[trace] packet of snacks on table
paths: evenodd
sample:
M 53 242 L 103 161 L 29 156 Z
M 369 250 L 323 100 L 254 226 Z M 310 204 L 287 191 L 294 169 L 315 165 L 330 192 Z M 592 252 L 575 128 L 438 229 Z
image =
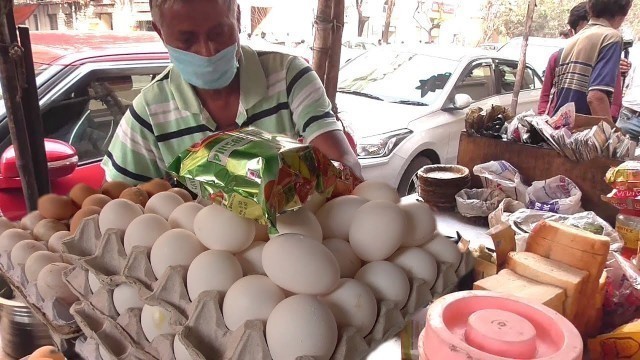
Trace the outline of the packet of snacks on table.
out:
M 613 188 L 613 191 L 607 195 L 602 197 L 603 200 L 613 205 L 619 209 L 626 210 L 640 210 L 640 162 L 636 161 L 627 161 L 618 166 L 609 170 L 605 177 L 606 182 Z
M 277 214 L 300 207 L 314 192 L 329 197 L 349 194 L 360 181 L 346 166 L 334 163 L 318 150 L 313 147 L 280 135 L 275 135 L 250 127 L 228 132 L 222 132 L 211 135 L 182 152 L 169 166 L 169 170 L 178 180 L 200 197 L 223 206 L 234 213 L 274 228 Z

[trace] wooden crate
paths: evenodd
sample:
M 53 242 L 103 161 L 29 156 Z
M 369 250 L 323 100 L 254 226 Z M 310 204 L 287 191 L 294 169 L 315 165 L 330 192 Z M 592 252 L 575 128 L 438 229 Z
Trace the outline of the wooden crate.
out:
M 599 158 L 584 162 L 574 162 L 551 149 L 547 149 L 520 143 L 503 141 L 495 139 L 472 136 L 463 131 L 460 136 L 457 164 L 467 167 L 472 171 L 474 166 L 492 161 L 505 160 L 518 169 L 528 185 L 533 181 L 544 180 L 560 175 L 564 175 L 573 181 L 582 192 L 582 205 L 584 209 L 592 211 L 608 222 L 613 225 L 618 211 L 615 207 L 601 200 L 601 196 L 609 193 L 613 189 L 603 180 L 608 169 L 620 165 L 622 161 L 606 158 Z M 481 188 L 482 184 L 478 176 L 472 175 L 471 188 Z

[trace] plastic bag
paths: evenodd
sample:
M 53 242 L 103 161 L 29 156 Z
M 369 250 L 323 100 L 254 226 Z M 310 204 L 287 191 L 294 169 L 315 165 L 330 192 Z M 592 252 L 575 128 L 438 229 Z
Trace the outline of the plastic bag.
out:
M 505 199 L 505 195 L 503 192 L 493 189 L 464 189 L 455 195 L 458 212 L 465 217 L 486 217 L 498 208 L 499 204 Z
M 503 200 L 500 204 L 497 209 L 488 216 L 489 226 L 491 228 L 500 224 L 507 221 L 510 215 L 518 210 L 526 208 L 525 204 L 521 202 L 508 198 Z
M 545 211 L 561 214 L 571 215 L 581 211 L 581 199 L 582 193 L 578 187 L 571 180 L 564 176 L 558 176 L 544 181 L 534 181 L 527 191 L 527 206 L 529 209 Z
M 593 233 L 597 235 L 605 235 L 611 240 L 610 251 L 617 251 L 621 249 L 623 243 L 617 231 L 607 222 L 599 217 L 592 211 L 581 212 L 573 215 L 563 215 L 542 211 L 526 209 L 522 209 L 515 212 L 509 216 L 508 221 L 517 234 L 529 234 L 535 225 L 542 220 L 553 221 L 576 227 Z
M 610 331 L 635 319 L 640 317 L 640 270 L 628 260 L 616 253 L 611 253 L 605 269 L 607 276 L 606 290 L 604 304 L 603 331 Z
M 492 161 L 490 162 L 478 165 L 473 168 L 473 173 L 480 177 L 484 188 L 491 189 L 496 189 L 505 193 L 507 197 L 525 203 L 527 198 L 527 186 L 523 183 L 519 171 L 506 161 Z

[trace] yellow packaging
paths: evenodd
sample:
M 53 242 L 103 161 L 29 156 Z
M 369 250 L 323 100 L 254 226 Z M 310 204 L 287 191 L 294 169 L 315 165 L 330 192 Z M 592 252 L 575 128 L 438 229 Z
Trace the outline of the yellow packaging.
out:
M 635 360 L 640 360 L 640 319 L 631 323 L 622 326 L 610 333 L 601 335 L 588 341 L 589 352 L 591 360 L 620 360 L 624 359 Z

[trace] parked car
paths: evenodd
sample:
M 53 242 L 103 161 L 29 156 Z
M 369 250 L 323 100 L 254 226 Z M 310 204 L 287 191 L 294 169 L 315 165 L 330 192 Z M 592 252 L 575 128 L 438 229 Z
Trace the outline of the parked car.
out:
M 168 66 L 169 60 L 166 50 L 155 33 L 142 32 L 124 35 L 111 33 L 97 34 L 66 32 L 33 32 L 31 36 L 37 76 L 37 84 L 45 137 L 53 140 L 46 143 L 53 192 L 66 195 L 75 184 L 82 182 L 97 188 L 103 183 L 104 175 L 100 163 L 122 117 L 140 91 Z M 0 162 L 0 214 L 15 221 L 26 213 L 20 182 L 13 163 L 13 158 L 9 152 Z M 0 101 L 0 155 L 11 145 L 4 103 Z M 73 146 L 65 148 L 65 143 Z
M 358 154 L 365 178 L 383 181 L 398 189 L 401 196 L 416 192 L 416 172 L 426 164 L 456 164 L 459 136 L 464 127 L 465 110 L 470 106 L 486 106 L 490 104 L 510 105 L 518 62 L 479 49 L 443 48 L 430 45 L 411 50 L 391 47 L 369 50 L 341 68 L 337 102 L 340 116 L 356 139 Z M 518 111 L 536 109 L 542 81 L 536 70 L 527 64 Z
M 567 39 L 551 38 L 530 37 L 528 41 L 527 54 L 527 62 L 531 64 L 536 71 L 543 76 L 550 57 L 555 52 L 566 46 Z M 497 51 L 500 56 L 518 61 L 521 55 L 522 37 L 517 37 L 512 39 L 499 49 Z

